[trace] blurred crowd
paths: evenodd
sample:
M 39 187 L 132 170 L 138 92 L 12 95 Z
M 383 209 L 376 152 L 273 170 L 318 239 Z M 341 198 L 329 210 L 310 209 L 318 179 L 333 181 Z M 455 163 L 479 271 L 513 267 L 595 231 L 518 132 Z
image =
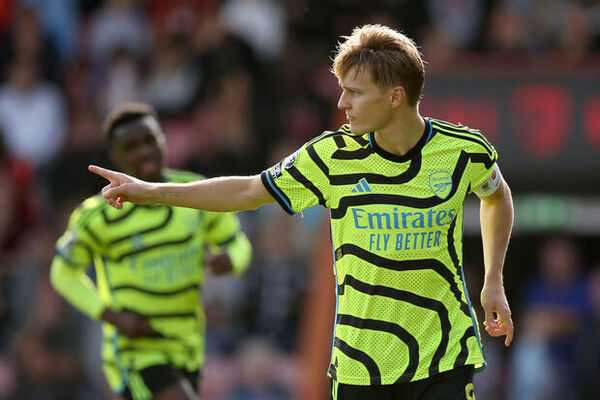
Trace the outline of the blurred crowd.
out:
M 48 271 L 56 239 L 64 229 L 69 212 L 86 197 L 97 192 L 103 183 L 85 170 L 89 163 L 110 166 L 101 132 L 101 119 L 115 106 L 131 99 L 150 103 L 158 110 L 168 142 L 168 162 L 171 167 L 188 169 L 208 176 L 258 173 L 322 130 L 336 128 L 344 121 L 336 111 L 338 85 L 330 70 L 330 57 L 339 37 L 361 23 L 380 23 L 399 28 L 418 42 L 428 63 L 428 73 L 443 73 L 456 58 L 479 55 L 482 63 L 491 56 L 527 62 L 540 54 L 552 54 L 558 66 L 578 67 L 600 51 L 600 1 L 596 0 L 226 0 L 1 0 L 0 5 L 0 329 L 0 399 L 109 399 L 100 371 L 98 324 L 87 320 L 63 302 L 48 283 Z M 301 371 L 297 358 L 297 342 L 312 248 L 327 238 L 320 238 L 323 210 L 312 210 L 300 218 L 289 218 L 275 206 L 241 215 L 256 252 L 251 269 L 241 278 L 208 278 L 204 288 L 208 326 L 204 400 L 295 399 Z M 537 264 L 522 272 L 523 291 L 511 299 L 517 322 L 517 339 L 509 356 L 494 341 L 486 340 L 489 369 L 477 378 L 478 397 L 489 399 L 600 399 L 596 381 L 600 374 L 600 264 L 600 258 L 589 257 L 568 237 L 540 243 Z

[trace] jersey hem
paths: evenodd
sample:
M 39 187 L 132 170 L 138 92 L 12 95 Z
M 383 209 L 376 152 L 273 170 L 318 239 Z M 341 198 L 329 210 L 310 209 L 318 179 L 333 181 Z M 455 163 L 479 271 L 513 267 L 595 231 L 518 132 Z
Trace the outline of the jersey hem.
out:
M 342 376 L 336 371 L 334 375 L 329 368 L 327 372 L 328 378 L 339 383 L 347 385 L 366 386 L 385 386 L 400 383 L 407 383 L 420 381 L 434 377 L 441 373 L 450 371 L 468 365 L 473 365 L 475 373 L 481 372 L 486 368 L 487 364 L 485 360 L 478 362 L 462 363 L 468 359 L 466 358 L 455 360 L 458 364 L 447 370 L 441 371 L 434 375 L 430 375 L 408 381 L 403 381 L 402 376 L 399 378 L 391 378 L 389 383 L 382 383 L 383 381 L 387 381 L 387 377 L 373 378 L 367 377 L 366 379 L 371 381 L 372 383 L 364 383 L 356 382 L 365 379 L 364 377 L 354 377 Z

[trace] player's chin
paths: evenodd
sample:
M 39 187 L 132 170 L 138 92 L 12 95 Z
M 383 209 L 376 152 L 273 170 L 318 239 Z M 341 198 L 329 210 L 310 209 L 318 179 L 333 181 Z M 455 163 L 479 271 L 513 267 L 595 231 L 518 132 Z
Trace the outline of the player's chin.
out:
M 350 129 L 352 135 L 359 136 L 361 136 L 371 131 L 369 128 L 363 125 L 359 124 L 354 121 L 350 121 L 349 125 Z

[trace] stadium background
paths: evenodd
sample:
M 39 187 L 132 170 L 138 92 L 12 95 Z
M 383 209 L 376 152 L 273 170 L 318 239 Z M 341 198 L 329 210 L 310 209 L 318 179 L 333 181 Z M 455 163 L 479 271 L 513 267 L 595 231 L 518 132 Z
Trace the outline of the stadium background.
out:
M 110 399 L 100 373 L 98 327 L 67 306 L 49 286 L 48 270 L 56 238 L 64 230 L 68 214 L 77 203 L 100 188 L 103 183 L 85 170 L 89 162 L 109 166 L 99 125 L 108 109 L 127 100 L 147 100 L 159 110 L 169 145 L 169 166 L 194 170 L 208 176 L 258 173 L 324 129 L 334 129 L 345 121 L 335 107 L 339 90 L 328 68 L 337 37 L 364 23 L 383 23 L 402 30 L 417 41 L 428 64 L 421 113 L 482 129 L 499 151 L 502 170 L 513 191 L 516 209 L 515 228 L 505 267 L 506 288 L 515 319 L 516 339 L 508 352 L 499 341 L 483 336 L 489 368 L 476 376 L 475 387 L 479 399 L 598 399 L 600 366 L 600 0 L 379 0 L 375 1 L 345 0 L 145 0 L 0 0 L 0 128 L 3 137 L 0 164 L 0 399 Z M 208 323 L 204 399 L 318 399 L 326 397 L 325 371 L 329 356 L 334 297 L 325 210 L 311 209 L 302 216 L 288 217 L 274 205 L 240 215 L 256 249 L 251 270 L 241 278 L 208 278 L 204 288 Z M 483 270 L 476 201 L 470 198 L 466 206 L 464 264 L 472 298 L 477 303 Z

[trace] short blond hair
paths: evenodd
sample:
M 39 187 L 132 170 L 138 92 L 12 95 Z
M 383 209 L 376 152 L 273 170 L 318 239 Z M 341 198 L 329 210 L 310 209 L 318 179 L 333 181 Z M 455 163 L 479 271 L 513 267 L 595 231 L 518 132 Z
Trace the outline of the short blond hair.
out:
M 386 26 L 377 25 L 366 25 L 355 28 L 350 36 L 344 36 L 344 41 L 338 44 L 334 58 L 332 71 L 338 79 L 343 78 L 352 68 L 357 67 L 356 72 L 365 69 L 370 73 L 373 81 L 380 89 L 384 89 L 396 86 L 402 86 L 407 94 L 408 104 L 415 106 L 420 99 L 425 77 L 424 63 L 420 53 L 414 41 L 401 33 Z

